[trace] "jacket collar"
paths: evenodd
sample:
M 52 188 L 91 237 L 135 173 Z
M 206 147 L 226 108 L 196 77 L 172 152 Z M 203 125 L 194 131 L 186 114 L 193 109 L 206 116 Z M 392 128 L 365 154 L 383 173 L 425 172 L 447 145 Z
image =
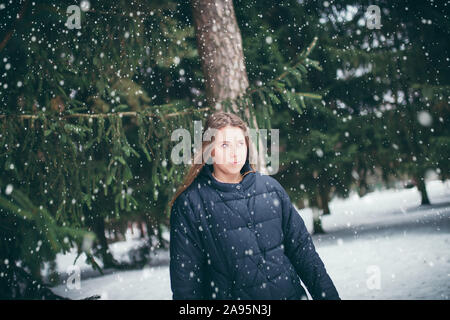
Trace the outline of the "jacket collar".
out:
M 214 178 L 212 174 L 214 170 L 212 164 L 205 164 L 202 169 L 198 176 L 205 180 L 208 184 L 217 189 L 224 192 L 237 191 L 241 191 L 246 190 L 254 183 L 255 179 L 256 172 L 250 166 L 248 158 L 245 163 L 240 172 L 243 174 L 247 173 L 239 183 L 227 183 L 221 182 Z

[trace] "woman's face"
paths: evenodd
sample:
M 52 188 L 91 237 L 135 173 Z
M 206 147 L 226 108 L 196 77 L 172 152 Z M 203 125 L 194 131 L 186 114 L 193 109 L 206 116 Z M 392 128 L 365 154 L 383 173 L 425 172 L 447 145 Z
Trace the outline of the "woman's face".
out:
M 213 159 L 214 165 L 218 167 L 222 172 L 230 174 L 235 174 L 239 173 L 245 163 L 247 155 L 247 147 L 245 139 L 245 135 L 242 129 L 238 127 L 227 126 L 217 131 L 215 137 L 213 149 L 211 151 L 211 155 Z

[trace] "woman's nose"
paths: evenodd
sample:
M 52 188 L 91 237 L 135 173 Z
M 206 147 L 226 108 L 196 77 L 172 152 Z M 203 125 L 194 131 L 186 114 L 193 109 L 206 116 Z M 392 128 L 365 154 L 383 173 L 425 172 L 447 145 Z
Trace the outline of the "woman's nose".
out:
M 236 152 L 234 148 L 230 146 L 228 149 L 226 157 L 230 160 L 233 160 L 236 155 Z
M 237 155 L 237 147 L 235 146 L 234 145 L 231 149 L 231 154 L 232 158 L 235 158 Z

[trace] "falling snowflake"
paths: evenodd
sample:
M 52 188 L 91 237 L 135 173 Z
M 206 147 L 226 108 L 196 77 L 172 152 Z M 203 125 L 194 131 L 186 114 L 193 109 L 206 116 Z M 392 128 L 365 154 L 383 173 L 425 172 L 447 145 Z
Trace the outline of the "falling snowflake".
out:
M 81 1 L 80 5 L 80 9 L 85 12 L 89 10 L 90 8 L 90 2 L 88 0 L 84 0 L 82 1 Z
M 323 152 L 319 147 L 316 151 L 317 156 L 319 157 L 323 157 L 324 153 Z
M 432 117 L 429 112 L 425 111 L 420 111 L 417 116 L 417 118 L 420 124 L 423 126 L 429 127 L 432 123 Z
M 10 195 L 11 194 L 13 190 L 13 186 L 10 184 L 8 184 L 5 190 L 5 194 L 8 195 Z

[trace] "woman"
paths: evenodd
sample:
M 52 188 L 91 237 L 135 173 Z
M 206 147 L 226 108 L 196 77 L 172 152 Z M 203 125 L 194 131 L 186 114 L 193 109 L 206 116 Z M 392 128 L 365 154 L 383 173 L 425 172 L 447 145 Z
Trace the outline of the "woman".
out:
M 217 112 L 208 117 L 205 130 L 216 130 L 210 141 L 203 141 L 202 148 L 198 154 L 185 179 L 184 184 L 176 193 L 171 203 L 170 230 L 170 276 L 173 299 L 308 299 L 299 279 L 301 279 L 314 299 L 340 299 L 336 289 L 315 249 L 311 238 L 301 217 L 293 206 L 284 188 L 273 178 L 256 171 L 249 161 L 250 141 L 246 124 L 237 116 L 231 113 Z M 204 157 L 205 150 L 209 151 L 210 157 Z

